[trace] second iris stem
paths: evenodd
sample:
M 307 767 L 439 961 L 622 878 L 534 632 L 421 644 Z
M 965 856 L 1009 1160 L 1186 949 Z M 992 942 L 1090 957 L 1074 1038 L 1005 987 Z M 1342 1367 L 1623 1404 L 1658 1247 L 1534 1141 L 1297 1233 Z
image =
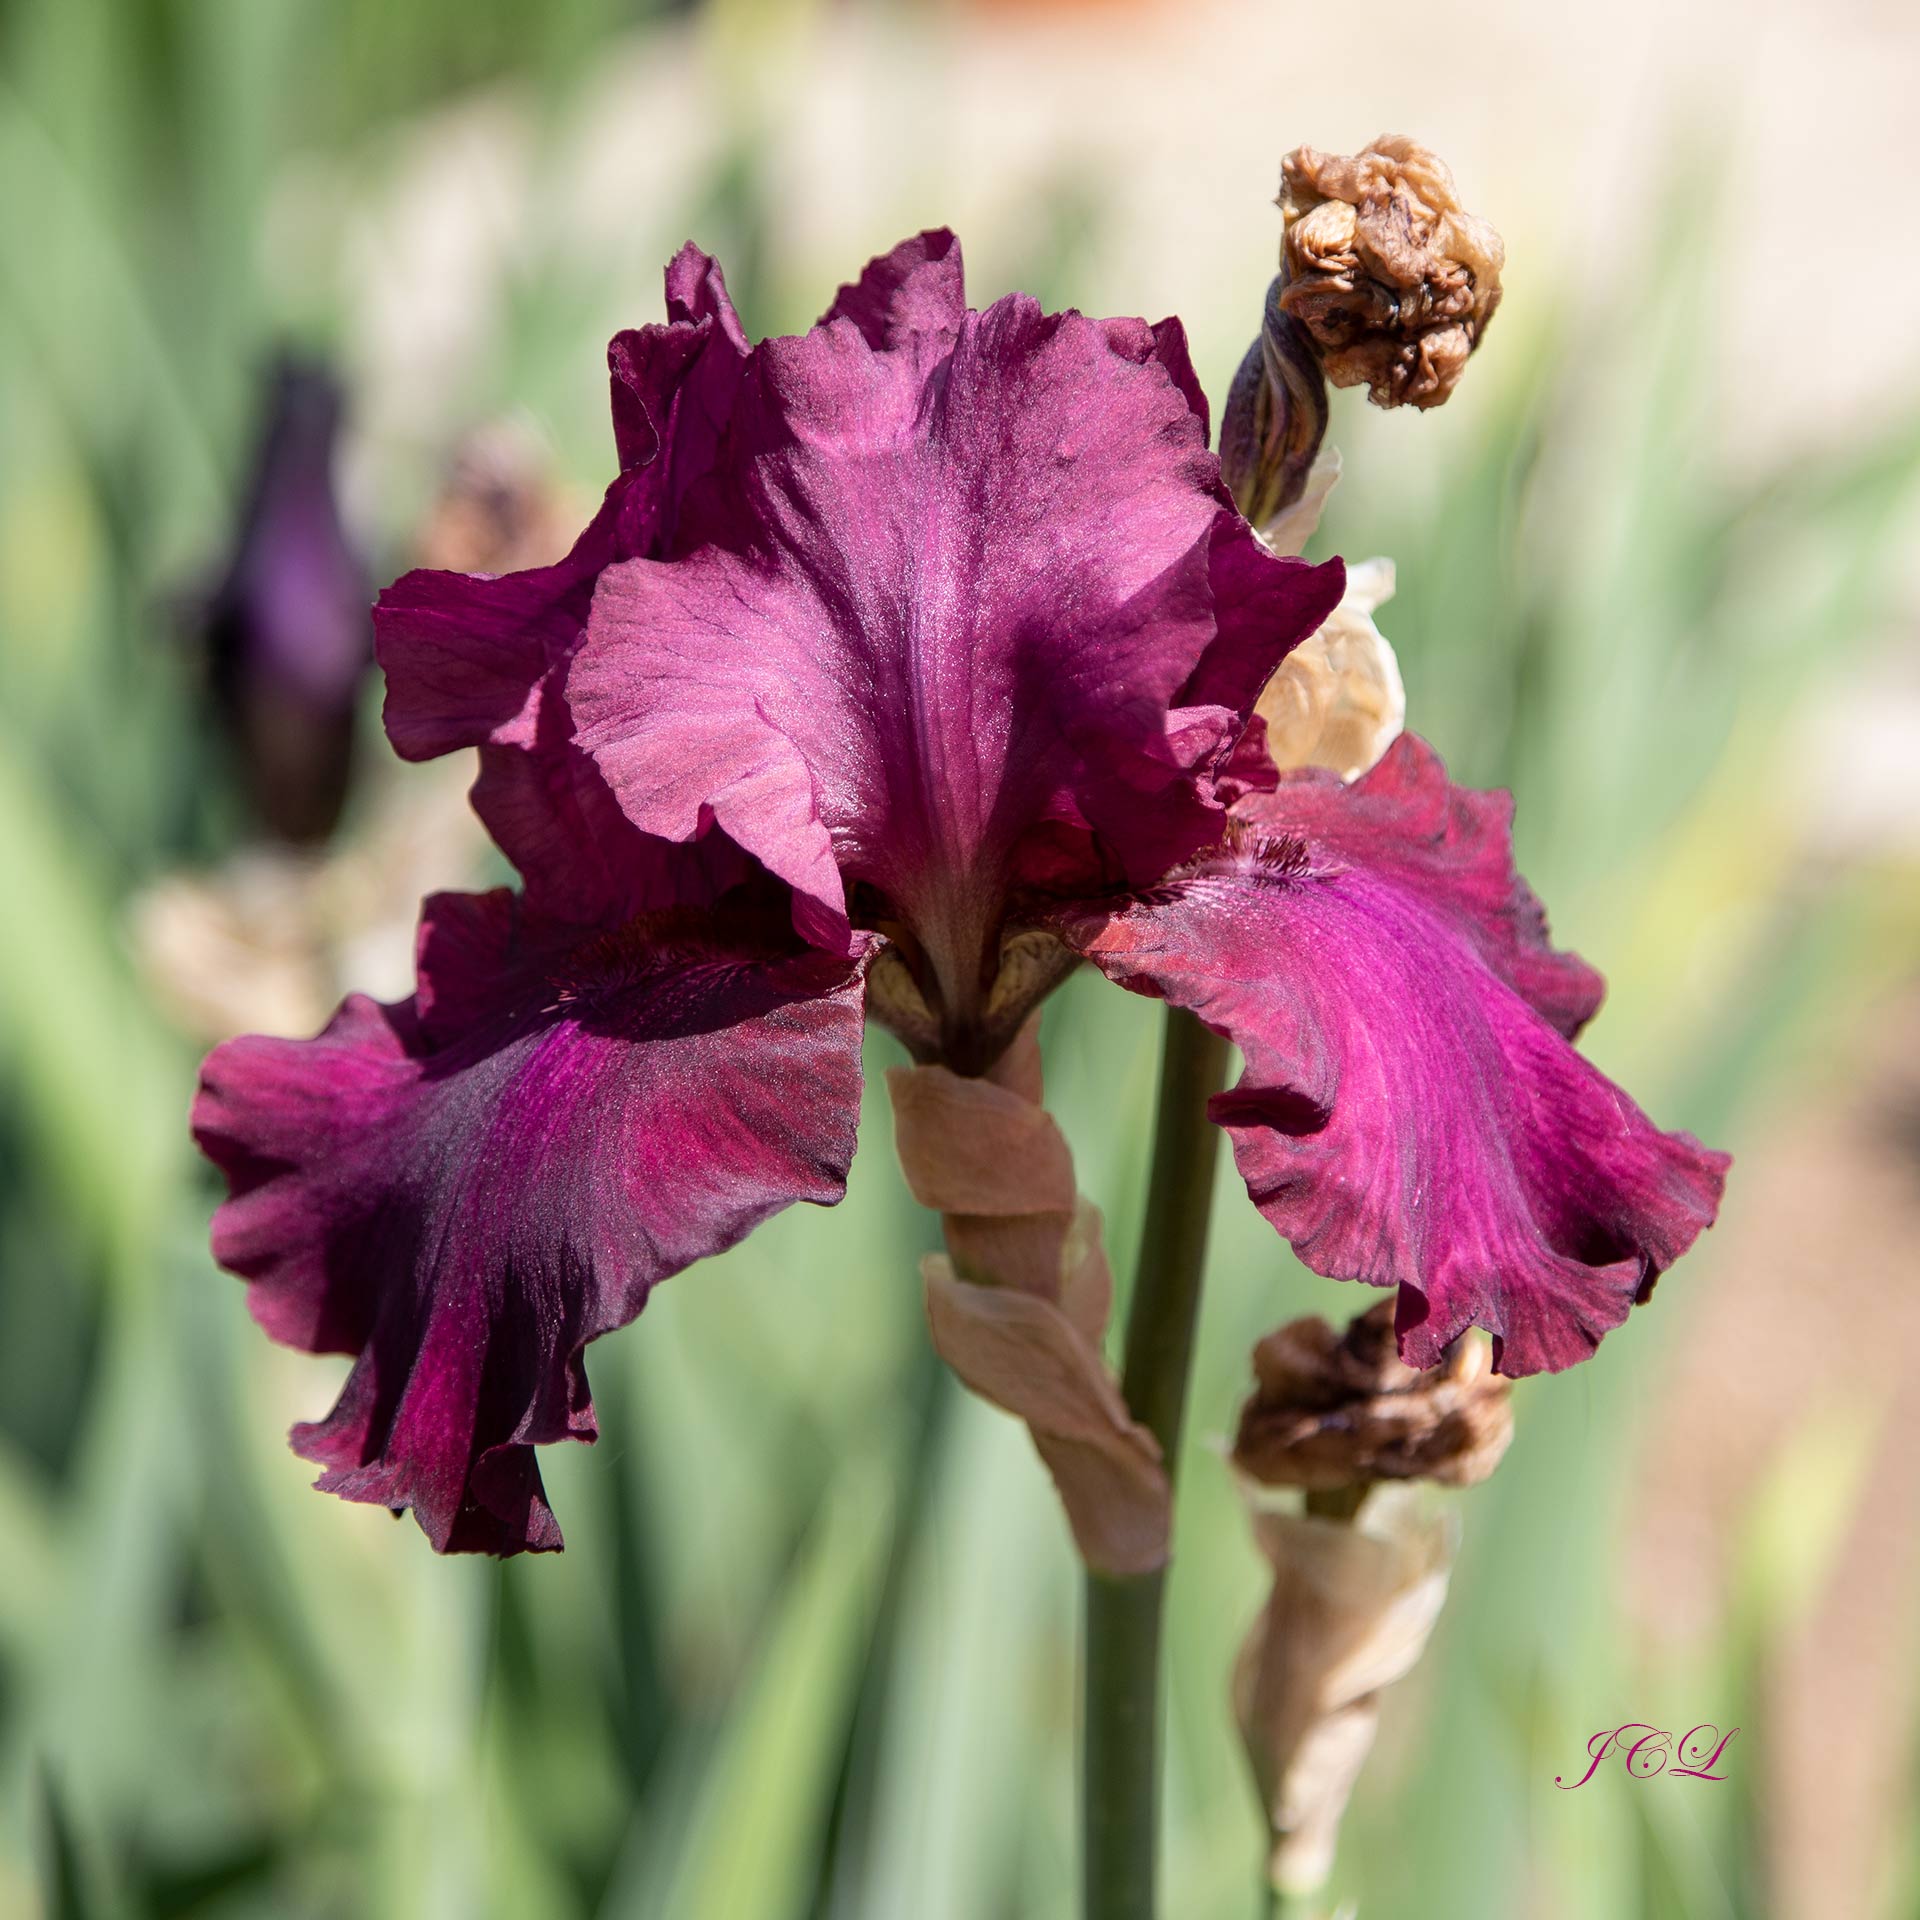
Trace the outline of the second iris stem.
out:
M 1149 1188 L 1126 1337 L 1121 1391 L 1133 1416 L 1159 1440 L 1170 1488 L 1175 1482 L 1207 1241 L 1220 1130 L 1207 1119 L 1207 1100 L 1224 1083 L 1229 1046 L 1191 1015 L 1169 1007 L 1166 1019 Z M 1083 1768 L 1084 1920 L 1154 1920 L 1160 1762 L 1160 1654 L 1165 1571 L 1123 1579 L 1087 1576 Z

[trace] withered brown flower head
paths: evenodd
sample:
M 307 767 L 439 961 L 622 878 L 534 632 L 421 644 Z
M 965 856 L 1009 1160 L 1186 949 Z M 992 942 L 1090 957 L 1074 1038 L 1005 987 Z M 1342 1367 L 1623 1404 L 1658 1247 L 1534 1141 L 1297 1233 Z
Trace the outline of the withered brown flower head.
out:
M 1257 1386 L 1243 1407 L 1232 1459 L 1243 1472 L 1260 1483 L 1325 1493 L 1387 1479 L 1425 1479 L 1457 1487 L 1472 1484 L 1491 1474 L 1511 1439 L 1512 1421 L 1507 1382 L 1491 1373 L 1485 1345 L 1464 1339 L 1440 1365 L 1423 1373 L 1400 1362 L 1395 1350 L 1392 1299 L 1356 1317 L 1341 1335 L 1317 1315 L 1287 1323 L 1261 1340 L 1252 1353 Z
M 566 553 L 574 536 L 578 503 L 555 481 L 551 462 L 537 440 L 514 422 L 494 422 L 471 432 L 452 453 L 438 498 L 416 539 L 418 564 L 457 572 L 499 574 L 549 565 Z
M 1446 401 L 1499 303 L 1505 244 L 1491 226 L 1461 210 L 1451 173 L 1437 155 L 1403 135 L 1383 135 L 1358 155 L 1340 157 L 1302 146 L 1284 158 L 1280 203 L 1285 219 L 1281 305 L 1316 341 L 1327 378 L 1337 386 L 1367 385 L 1374 405 L 1432 407 Z

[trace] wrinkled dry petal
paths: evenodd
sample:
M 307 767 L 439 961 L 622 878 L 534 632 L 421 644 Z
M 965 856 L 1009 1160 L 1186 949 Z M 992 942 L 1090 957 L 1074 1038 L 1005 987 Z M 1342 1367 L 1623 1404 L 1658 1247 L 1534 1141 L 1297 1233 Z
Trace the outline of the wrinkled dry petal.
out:
M 1423 1517 L 1410 1505 L 1378 1508 L 1365 1529 L 1292 1514 L 1257 1513 L 1255 1535 L 1274 1572 L 1273 1595 L 1242 1648 L 1232 1684 L 1235 1710 L 1271 1827 L 1275 1884 L 1300 1891 L 1319 1885 L 1331 1867 L 1341 1817 L 1375 1732 L 1378 1692 L 1418 1662 L 1444 1600 L 1456 1540 L 1446 1520 Z
M 941 1213 L 1023 1215 L 1072 1210 L 1076 1193 L 1071 1156 L 1063 1135 L 1044 1109 L 1012 1089 L 987 1079 L 962 1077 L 941 1066 L 889 1070 L 888 1083 L 893 1097 L 897 1150 L 916 1200 Z
M 1317 1315 L 1286 1323 L 1253 1349 L 1256 1389 L 1244 1404 L 1233 1454 L 1236 1467 L 1259 1483 L 1325 1493 L 1381 1480 L 1425 1479 L 1452 1486 L 1472 1485 L 1492 1473 L 1511 1439 L 1512 1421 L 1508 1384 L 1490 1371 L 1487 1349 L 1478 1341 L 1462 1340 L 1437 1367 L 1423 1373 L 1405 1364 L 1396 1355 L 1391 1302 L 1384 1302 L 1354 1319 L 1342 1335 Z
M 1374 610 L 1394 594 L 1395 572 L 1392 561 L 1378 558 L 1349 567 L 1344 599 L 1326 623 L 1283 661 L 1258 700 L 1256 711 L 1266 721 L 1268 753 L 1281 771 L 1318 766 L 1352 781 L 1373 767 L 1405 727 L 1406 693 L 1393 649 L 1372 618 Z
M 1414 1501 L 1382 1499 L 1372 1504 L 1360 1526 L 1259 1509 L 1252 1515 L 1256 1540 L 1274 1572 L 1273 1593 L 1240 1650 L 1232 1685 L 1234 1709 L 1273 1839 L 1271 1870 L 1275 1884 L 1294 1892 L 1322 1884 L 1332 1866 L 1340 1822 L 1375 1733 L 1379 1692 L 1418 1662 L 1444 1601 L 1458 1537 L 1449 1516 L 1422 1515 Z
M 1433 407 L 1446 401 L 1498 305 L 1505 246 L 1493 228 L 1461 209 L 1450 172 L 1436 154 L 1404 136 L 1384 135 L 1354 156 L 1329 155 L 1303 145 L 1283 161 L 1283 310 L 1313 337 L 1327 378 L 1338 386 L 1366 385 L 1376 405 Z
M 1098 1215 L 1077 1194 L 1070 1149 L 1056 1124 L 1040 1105 L 1041 1085 L 1037 1028 L 1030 1022 L 986 1077 L 965 1077 L 938 1066 L 889 1070 L 888 1083 L 894 1107 L 896 1149 L 910 1188 L 919 1203 L 941 1214 L 949 1253 L 964 1278 L 1014 1288 L 1048 1299 L 1099 1303 L 1091 1337 L 1097 1342 L 1104 1330 L 1111 1285 L 1098 1233 Z M 1090 1238 L 1081 1209 L 1093 1216 Z

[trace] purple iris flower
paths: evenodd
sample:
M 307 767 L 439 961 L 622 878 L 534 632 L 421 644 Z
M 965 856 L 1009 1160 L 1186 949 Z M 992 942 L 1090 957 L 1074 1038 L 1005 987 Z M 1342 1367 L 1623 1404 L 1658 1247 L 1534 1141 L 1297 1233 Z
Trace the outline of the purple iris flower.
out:
M 1359 783 L 1274 770 L 1251 711 L 1273 667 L 1335 608 L 1344 570 L 1271 556 L 1229 503 L 1179 325 L 1046 314 L 1020 295 L 969 311 L 953 237 L 929 232 L 875 261 L 809 334 L 748 345 L 714 262 L 688 247 L 667 270 L 668 322 L 618 336 L 610 351 L 619 475 L 574 551 L 555 566 L 497 578 L 415 572 L 383 594 L 376 615 L 391 740 L 410 759 L 477 747 L 476 808 L 524 878 L 523 890 L 427 901 L 415 999 L 389 1008 L 355 997 L 315 1041 L 236 1040 L 207 1061 L 194 1126 L 231 1185 L 213 1240 L 273 1337 L 356 1359 L 338 1406 L 293 1436 L 330 1491 L 413 1511 L 440 1550 L 558 1547 L 533 1448 L 595 1433 L 581 1350 L 640 1311 L 652 1286 L 795 1200 L 837 1201 L 854 1146 L 864 1012 L 893 1027 L 917 1056 L 979 1071 L 1074 963 L 1193 1011 L 1243 1048 L 1246 1073 L 1214 1103 L 1255 1203 L 1316 1272 L 1398 1288 L 1402 1353 L 1427 1365 L 1469 1324 L 1490 1329 L 1505 1372 L 1561 1368 L 1587 1355 L 1714 1217 L 1726 1160 L 1664 1132 L 1567 1044 L 1600 1000 L 1598 976 L 1548 945 L 1542 911 L 1511 865 L 1507 799 L 1452 788 L 1432 750 L 1407 737 Z

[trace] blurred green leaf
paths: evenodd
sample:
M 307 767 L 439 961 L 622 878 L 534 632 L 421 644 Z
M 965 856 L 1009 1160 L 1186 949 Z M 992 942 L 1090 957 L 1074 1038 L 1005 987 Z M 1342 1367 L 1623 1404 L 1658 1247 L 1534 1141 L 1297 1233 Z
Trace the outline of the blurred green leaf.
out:
M 617 1883 L 602 1906 L 606 1920 L 633 1920 L 656 1912 L 682 1920 L 725 1920 L 744 1913 L 779 1920 L 805 1912 L 815 1883 L 821 1819 L 831 1794 L 857 1667 L 864 1651 L 891 1519 L 889 1485 L 882 1469 L 857 1465 L 840 1477 L 810 1531 L 756 1660 L 718 1739 L 665 1893 Z

